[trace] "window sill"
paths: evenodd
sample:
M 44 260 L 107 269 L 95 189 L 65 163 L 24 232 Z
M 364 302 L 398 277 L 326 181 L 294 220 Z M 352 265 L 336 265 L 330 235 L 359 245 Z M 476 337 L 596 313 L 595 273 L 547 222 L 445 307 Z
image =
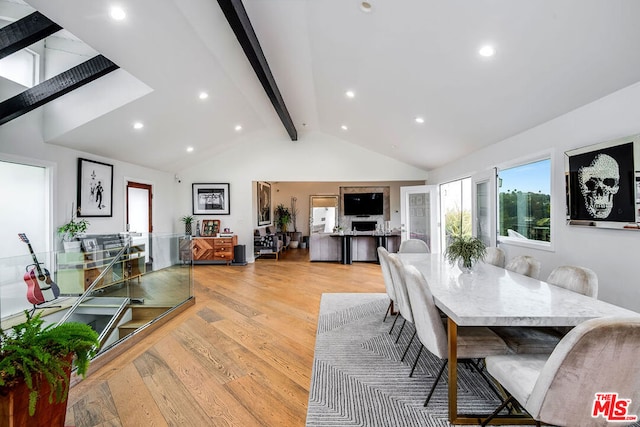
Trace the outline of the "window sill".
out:
M 498 243 L 501 244 L 510 245 L 552 252 L 554 251 L 554 247 L 552 242 L 546 242 L 527 239 L 509 237 L 505 236 L 498 236 Z

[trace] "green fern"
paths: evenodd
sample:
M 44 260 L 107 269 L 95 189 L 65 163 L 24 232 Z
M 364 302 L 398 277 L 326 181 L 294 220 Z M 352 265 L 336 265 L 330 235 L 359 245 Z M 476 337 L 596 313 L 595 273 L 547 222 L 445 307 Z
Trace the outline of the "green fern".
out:
M 69 381 L 66 371 L 73 365 L 78 375 L 85 376 L 91 359 L 99 346 L 98 335 L 89 325 L 75 322 L 45 326 L 40 313 L 33 317 L 25 310 L 26 321 L 0 333 L 0 392 L 9 389 L 23 380 L 29 390 L 29 414 L 34 415 L 39 390 L 38 375 L 43 377 L 52 388 L 48 399 L 50 403 L 63 401 L 68 393 Z
M 463 259 L 463 264 L 465 268 L 471 268 L 476 261 L 484 259 L 486 252 L 486 246 L 481 240 L 475 237 L 466 235 L 451 235 L 451 241 L 446 250 L 445 255 L 448 261 L 453 264 L 459 259 Z

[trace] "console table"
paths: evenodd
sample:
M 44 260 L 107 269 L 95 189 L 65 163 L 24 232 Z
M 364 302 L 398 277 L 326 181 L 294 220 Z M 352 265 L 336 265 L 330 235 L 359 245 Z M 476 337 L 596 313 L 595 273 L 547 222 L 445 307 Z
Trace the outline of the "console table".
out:
M 232 237 L 194 237 L 192 245 L 192 259 L 194 264 L 218 264 L 225 263 L 228 265 L 234 260 L 234 248 L 237 244 L 237 235 L 233 235 Z

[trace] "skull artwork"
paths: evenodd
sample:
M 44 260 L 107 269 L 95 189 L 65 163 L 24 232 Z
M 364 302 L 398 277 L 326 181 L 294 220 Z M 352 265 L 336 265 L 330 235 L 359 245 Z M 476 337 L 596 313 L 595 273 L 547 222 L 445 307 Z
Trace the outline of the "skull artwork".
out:
M 589 166 L 584 166 L 579 169 L 578 176 L 581 192 L 584 198 L 587 211 L 593 218 L 600 219 L 604 219 L 609 216 L 613 207 L 613 196 L 618 193 L 620 180 L 619 167 L 617 161 L 609 155 L 603 154 L 598 154 Z

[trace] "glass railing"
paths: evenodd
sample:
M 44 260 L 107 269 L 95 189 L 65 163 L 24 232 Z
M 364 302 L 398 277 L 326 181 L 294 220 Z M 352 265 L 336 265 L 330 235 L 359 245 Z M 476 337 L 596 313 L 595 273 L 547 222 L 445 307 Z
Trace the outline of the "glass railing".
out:
M 89 324 L 99 334 L 101 345 L 99 353 L 106 351 L 137 331 L 152 323 L 191 299 L 193 294 L 192 264 L 184 255 L 190 249 L 190 240 L 184 240 L 184 235 L 170 234 L 137 234 L 120 233 L 114 234 L 88 235 L 82 238 L 80 252 L 35 253 L 41 263 L 39 273 L 30 254 L 0 259 L 0 327 L 5 329 L 24 320 L 24 311 L 41 312 L 46 323 L 58 323 L 73 321 Z M 37 280 L 38 276 L 46 271 L 50 273 L 51 283 Z M 26 271 L 34 271 L 25 278 Z

